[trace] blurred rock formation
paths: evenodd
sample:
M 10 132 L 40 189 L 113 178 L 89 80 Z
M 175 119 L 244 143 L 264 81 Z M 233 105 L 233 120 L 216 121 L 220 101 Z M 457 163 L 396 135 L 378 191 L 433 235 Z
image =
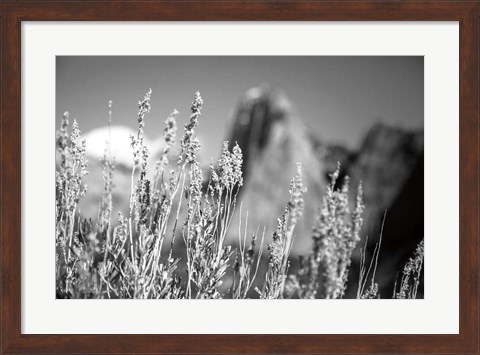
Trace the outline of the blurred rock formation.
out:
M 314 219 L 321 202 L 320 197 L 324 189 L 325 180 L 322 175 L 325 169 L 322 164 L 308 135 L 308 131 L 299 118 L 294 115 L 290 104 L 284 95 L 268 86 L 264 85 L 248 91 L 241 99 L 235 111 L 229 140 L 230 144 L 238 143 L 244 153 L 244 182 L 239 199 L 242 203 L 242 219 L 246 218 L 246 211 L 250 212 L 248 218 L 249 231 L 253 233 L 258 227 L 261 232 L 265 226 L 266 242 L 269 242 L 276 225 L 276 221 L 282 214 L 289 199 L 289 191 L 290 179 L 296 174 L 297 162 L 302 164 L 304 182 L 308 189 L 305 198 L 305 206 L 304 217 L 297 226 L 295 235 L 299 236 L 294 242 L 294 253 L 307 252 L 311 246 L 309 237 Z M 235 228 L 239 222 L 239 208 L 233 222 L 232 239 L 237 241 L 237 232 Z
M 369 255 L 380 235 L 383 217 L 386 212 L 381 255 L 379 261 L 382 265 L 377 280 L 385 294 L 392 291 L 396 272 L 402 270 L 404 264 L 415 248 L 416 244 L 423 238 L 424 219 L 423 210 L 423 133 L 377 123 L 368 131 L 358 151 L 351 151 L 339 145 L 332 145 L 313 136 L 295 113 L 287 99 L 282 93 L 264 84 L 248 91 L 241 99 L 235 111 L 229 138 L 230 144 L 238 142 L 244 153 L 244 171 L 245 185 L 238 200 L 243 201 L 242 216 L 249 210 L 248 223 L 250 232 L 266 227 L 266 242 L 270 241 L 277 219 L 281 215 L 288 198 L 289 179 L 295 174 L 296 162 L 302 163 L 304 180 L 308 190 L 305 196 L 305 214 L 295 231 L 296 237 L 292 252 L 293 256 L 308 253 L 311 247 L 311 230 L 321 202 L 329 176 L 340 161 L 342 168 L 342 179 L 346 174 L 352 179 L 350 184 L 352 200 L 359 182 L 363 182 L 365 207 L 363 237 L 369 234 Z M 358 247 L 350 275 L 352 281 L 358 276 Z M 239 212 L 232 226 L 238 226 Z

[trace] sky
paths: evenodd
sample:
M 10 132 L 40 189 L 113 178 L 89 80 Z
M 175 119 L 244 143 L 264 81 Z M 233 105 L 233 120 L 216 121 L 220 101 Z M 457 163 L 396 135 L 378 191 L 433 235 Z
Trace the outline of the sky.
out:
M 145 132 L 148 138 L 154 139 L 162 134 L 165 119 L 174 108 L 180 112 L 178 119 L 181 128 L 190 115 L 190 107 L 195 91 L 200 91 L 204 101 L 198 135 L 202 141 L 204 154 L 209 157 L 217 158 L 223 140 L 227 138 L 233 109 L 246 91 L 262 83 L 268 83 L 283 92 L 291 102 L 296 113 L 310 129 L 323 141 L 342 144 L 354 149 L 359 146 L 364 135 L 372 124 L 379 121 L 407 128 L 423 129 L 424 107 L 424 80 L 423 57 L 401 56 L 390 57 L 276 56 L 246 57 L 238 56 L 102 56 L 58 56 L 56 60 L 56 128 L 58 129 L 63 112 L 68 111 L 78 122 L 83 133 L 108 124 L 108 101 L 113 100 L 113 125 L 128 126 L 136 130 L 137 102 L 142 99 L 147 89 L 152 88 L 151 111 L 146 120 Z

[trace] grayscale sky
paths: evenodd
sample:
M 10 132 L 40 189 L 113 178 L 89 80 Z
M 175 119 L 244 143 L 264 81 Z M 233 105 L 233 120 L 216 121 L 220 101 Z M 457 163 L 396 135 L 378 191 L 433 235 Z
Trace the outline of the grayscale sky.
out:
M 113 124 L 136 127 L 137 102 L 142 99 L 148 88 L 152 88 L 152 109 L 146 120 L 145 133 L 151 139 L 161 134 L 166 117 L 175 108 L 180 111 L 179 122 L 181 128 L 188 118 L 190 105 L 195 91 L 200 91 L 205 102 L 198 133 L 204 147 L 204 154 L 216 158 L 226 136 L 232 109 L 246 90 L 265 82 L 283 91 L 291 101 L 298 116 L 324 141 L 342 143 L 354 149 L 373 122 L 379 121 L 414 128 L 423 128 L 424 102 L 424 80 L 423 57 L 356 57 L 272 56 L 254 57 L 154 56 L 134 57 L 110 56 L 106 57 L 90 56 L 63 57 L 56 57 L 56 127 L 58 128 L 62 113 L 67 110 L 77 119 L 83 132 L 106 125 L 108 118 L 108 100 L 113 100 Z

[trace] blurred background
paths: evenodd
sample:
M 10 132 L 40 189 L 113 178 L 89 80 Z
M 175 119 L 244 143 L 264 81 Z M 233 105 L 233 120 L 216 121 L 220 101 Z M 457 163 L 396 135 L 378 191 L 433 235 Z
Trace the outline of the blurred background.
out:
M 379 237 L 382 220 L 386 214 L 377 278 L 382 297 L 391 297 L 396 274 L 413 253 L 424 232 L 423 188 L 423 57 L 278 57 L 203 57 L 199 56 L 179 57 L 59 57 L 56 63 L 56 126 L 58 130 L 63 111 L 69 111 L 71 118 L 76 118 L 87 142 L 89 173 L 85 181 L 88 186 L 88 195 L 80 204 L 81 215 L 95 219 L 102 191 L 102 178 L 99 160 L 103 154 L 108 136 L 108 101 L 113 100 L 111 139 L 112 152 L 117 162 L 114 180 L 114 212 L 127 210 L 132 156 L 128 135 L 137 129 L 137 101 L 141 100 L 148 89 L 152 88 L 151 111 L 146 118 L 145 132 L 153 163 L 162 148 L 162 135 L 165 119 L 174 108 L 180 112 L 178 119 L 179 137 L 190 114 L 190 106 L 195 91 L 201 91 L 204 103 L 197 133 L 202 144 L 200 160 L 206 171 L 211 158 L 215 161 L 219 157 L 223 140 L 238 142 L 244 153 L 244 186 L 241 191 L 242 208 L 249 211 L 249 234 L 265 225 L 268 242 L 287 201 L 290 178 L 295 175 L 296 162 L 302 163 L 305 183 L 308 189 L 305 200 L 305 214 L 295 233 L 296 237 L 291 259 L 292 269 L 298 268 L 298 256 L 309 252 L 312 246 L 311 233 L 330 173 L 341 163 L 341 177 L 350 176 L 352 201 L 359 182 L 363 182 L 366 207 L 362 237 L 369 237 L 368 259 Z M 353 284 L 358 277 L 359 252 L 357 247 L 349 277 Z M 236 228 L 232 228 L 231 242 L 237 241 Z M 357 288 L 351 287 L 346 295 L 352 297 Z M 237 213 L 232 226 L 237 226 L 240 221 Z M 423 298 L 423 282 L 417 295 Z

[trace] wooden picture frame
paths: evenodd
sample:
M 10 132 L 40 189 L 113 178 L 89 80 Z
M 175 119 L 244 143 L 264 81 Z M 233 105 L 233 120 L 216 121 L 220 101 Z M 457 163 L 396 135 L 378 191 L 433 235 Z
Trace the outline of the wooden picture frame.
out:
M 479 269 L 479 25 L 480 1 L 305 1 L 280 1 L 256 0 L 248 2 L 208 1 L 135 1 L 123 0 L 101 1 L 63 0 L 27 1 L 4 0 L 1 4 L 1 66 L 0 175 L 1 200 L 0 204 L 1 274 L 1 354 L 26 353 L 264 353 L 436 353 L 479 353 Z M 459 21 L 460 35 L 460 288 L 460 333 L 456 335 L 254 335 L 119 335 L 57 335 L 53 334 L 31 335 L 21 333 L 21 163 L 21 21 L 179 21 L 436 21 Z

